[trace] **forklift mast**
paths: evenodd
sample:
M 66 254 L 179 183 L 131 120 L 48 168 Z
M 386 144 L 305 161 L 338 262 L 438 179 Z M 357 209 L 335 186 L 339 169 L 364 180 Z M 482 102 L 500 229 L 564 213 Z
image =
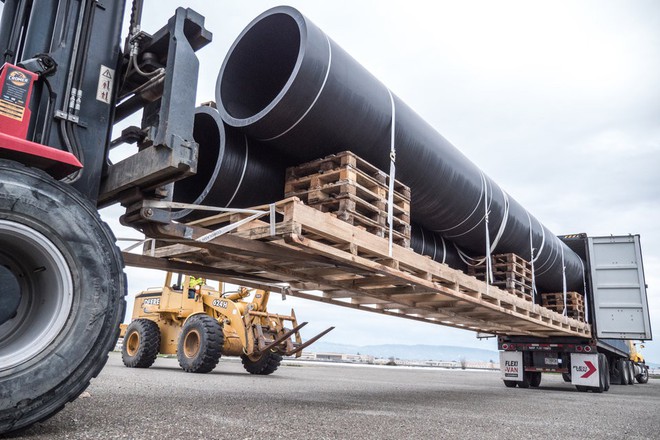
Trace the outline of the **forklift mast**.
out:
M 125 41 L 120 41 L 126 0 L 2 0 L 4 4 L 0 26 L 0 66 L 15 66 L 35 75 L 27 116 L 22 123 L 27 126 L 26 140 L 73 154 L 84 167 L 63 179 L 94 203 L 104 206 L 120 201 L 126 202 L 128 191 L 133 199 L 144 192 L 167 192 L 162 187 L 196 172 L 197 145 L 192 138 L 193 115 L 199 63 L 194 52 L 211 41 L 211 34 L 204 27 L 204 18 L 190 9 L 179 8 L 169 23 L 152 36 L 141 30 L 142 0 L 132 1 L 129 32 Z M 139 153 L 115 166 L 107 161 L 110 149 L 123 143 L 136 143 Z M 142 110 L 142 126 L 128 128 L 114 143 L 111 139 L 114 124 Z M 36 158 L 22 160 L 31 166 L 39 166 Z M 0 143 L 0 158 L 6 157 Z

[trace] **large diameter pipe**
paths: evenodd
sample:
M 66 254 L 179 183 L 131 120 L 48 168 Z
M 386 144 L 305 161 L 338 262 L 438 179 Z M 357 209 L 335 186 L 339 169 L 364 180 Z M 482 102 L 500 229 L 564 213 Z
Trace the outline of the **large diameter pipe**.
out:
M 214 108 L 203 106 L 196 109 L 194 120 L 193 137 L 199 145 L 198 167 L 197 174 L 174 183 L 173 202 L 228 208 L 244 208 L 273 202 L 283 199 L 285 166 L 280 156 L 275 154 L 272 149 L 250 139 L 243 133 L 234 128 L 226 126 Z M 185 209 L 173 211 L 172 216 L 175 220 L 186 221 L 214 214 L 198 210 Z
M 195 175 L 174 183 L 173 201 L 183 203 L 216 207 L 245 208 L 278 201 L 283 197 L 285 166 L 286 158 L 274 157 L 272 149 L 252 140 L 236 129 L 225 125 L 216 109 L 206 106 L 195 109 L 193 136 L 199 147 L 198 171 Z M 454 245 L 438 235 L 426 230 L 420 226 L 412 224 L 411 246 L 416 252 L 457 269 L 464 270 L 466 265 L 460 258 Z M 191 209 L 173 210 L 172 216 L 175 220 L 190 221 L 214 213 Z
M 560 291 L 564 288 L 562 262 L 565 269 L 566 287 L 570 290 L 583 290 L 583 270 L 580 258 L 567 247 L 476 166 L 301 13 L 291 7 L 278 7 L 261 14 L 242 32 L 229 51 L 219 75 L 216 87 L 216 98 L 222 118 L 229 125 L 240 128 L 250 136 L 302 162 L 349 149 L 385 171 L 389 170 L 391 124 L 395 107 L 396 177 L 412 188 L 412 219 L 428 229 L 441 234 L 474 256 L 486 255 L 488 241 L 492 253 L 514 252 L 529 260 L 534 255 L 537 286 L 543 291 Z

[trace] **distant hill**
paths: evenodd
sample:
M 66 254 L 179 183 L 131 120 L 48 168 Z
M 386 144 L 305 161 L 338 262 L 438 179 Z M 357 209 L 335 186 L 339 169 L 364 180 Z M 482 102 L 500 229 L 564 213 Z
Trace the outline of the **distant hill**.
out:
M 387 358 L 391 357 L 408 360 L 460 361 L 462 359 L 469 361 L 480 361 L 487 362 L 491 361 L 499 362 L 499 352 L 492 350 L 440 345 L 412 345 L 394 344 L 378 345 L 356 346 L 322 341 L 318 341 L 306 351 L 317 352 L 326 352 L 370 355 L 381 358 Z

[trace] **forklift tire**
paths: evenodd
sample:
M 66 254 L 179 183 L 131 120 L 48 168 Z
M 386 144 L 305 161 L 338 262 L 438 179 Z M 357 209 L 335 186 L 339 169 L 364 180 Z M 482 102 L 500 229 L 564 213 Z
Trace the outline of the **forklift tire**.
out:
M 135 368 L 148 368 L 153 364 L 159 352 L 160 346 L 160 330 L 158 326 L 155 322 L 148 319 L 136 319 L 129 324 L 126 331 L 122 348 L 122 361 L 126 367 Z
M 251 374 L 264 375 L 269 375 L 276 371 L 280 365 L 282 358 L 280 355 L 272 352 L 268 352 L 261 355 L 258 359 L 254 360 L 249 357 L 245 354 L 241 355 L 242 363 L 246 371 L 247 371 Z
M 507 388 L 515 388 L 517 384 L 517 381 L 505 380 L 503 380 L 504 384 Z
M 16 308 L 4 314 L 0 326 L 0 434 L 20 430 L 50 417 L 79 396 L 99 373 L 108 359 L 108 354 L 116 344 L 125 310 L 126 280 L 123 270 L 123 261 L 110 228 L 102 222 L 95 206 L 73 188 L 54 179 L 46 173 L 12 161 L 0 160 L 0 269 L 3 279 L 2 294 L 19 298 Z
M 536 388 L 539 387 L 542 379 L 542 373 L 540 372 L 533 372 L 531 373 L 530 374 L 530 379 L 529 384 L 530 382 L 530 387 Z
M 177 349 L 177 356 L 180 367 L 186 372 L 197 373 L 207 373 L 213 370 L 217 365 L 222 354 L 222 350 L 224 343 L 224 333 L 221 325 L 216 319 L 204 314 L 197 314 L 189 317 L 183 326 L 179 339 Z

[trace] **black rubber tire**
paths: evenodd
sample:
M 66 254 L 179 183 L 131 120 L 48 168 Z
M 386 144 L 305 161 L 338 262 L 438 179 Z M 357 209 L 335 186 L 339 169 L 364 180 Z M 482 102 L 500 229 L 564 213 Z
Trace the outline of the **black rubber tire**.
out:
M 572 380 L 570 373 L 562 373 L 562 377 L 564 381 L 565 382 L 570 383 Z
M 630 376 L 630 371 L 628 368 L 628 363 L 629 362 L 624 359 L 619 359 L 621 370 L 621 385 L 628 385 L 629 381 L 631 380 L 627 377 Z
M 644 384 L 648 383 L 649 377 L 648 367 L 643 363 L 639 364 L 639 365 L 642 370 L 642 373 L 636 376 L 637 383 Z
M 603 393 L 605 390 L 607 381 L 606 380 L 605 373 L 609 373 L 606 366 L 607 362 L 605 355 L 599 352 L 598 357 L 598 365 L 599 385 L 595 387 L 589 387 L 590 390 L 595 393 Z
M 122 360 L 125 366 L 132 368 L 147 368 L 151 366 L 156 359 L 159 352 L 161 339 L 160 330 L 156 322 L 146 319 L 136 319 L 129 324 L 126 331 L 122 348 Z M 132 349 L 129 346 L 131 340 L 137 336 L 137 346 Z M 135 353 L 130 354 L 131 350 Z
M 618 358 L 614 363 L 614 367 L 611 371 L 611 383 L 615 385 L 623 385 L 627 384 L 625 377 L 623 366 L 623 359 Z
M 241 355 L 242 363 L 246 371 L 247 371 L 251 374 L 264 375 L 269 375 L 276 371 L 280 365 L 282 359 L 281 355 L 271 352 L 267 352 L 256 360 L 252 360 L 246 355 Z
M 503 380 L 504 384 L 507 388 L 515 388 L 517 384 L 517 381 L 505 380 Z
M 180 366 L 184 371 L 194 373 L 207 373 L 213 370 L 217 365 L 222 354 L 222 350 L 224 343 L 224 335 L 222 327 L 218 321 L 207 315 L 203 314 L 192 315 L 184 324 L 177 345 L 177 358 Z M 187 343 L 196 340 L 197 344 L 194 349 L 187 348 Z
M 610 379 L 610 365 L 607 357 L 603 354 L 599 354 L 599 356 L 601 356 L 603 360 L 603 365 L 604 371 L 603 369 L 604 390 L 605 392 L 609 391 L 611 382 Z
M 528 388 L 530 387 L 531 379 L 531 373 L 527 372 L 523 372 L 523 379 L 522 381 L 518 381 L 517 384 L 519 388 Z
M 542 373 L 540 372 L 533 372 L 528 374 L 530 374 L 530 379 L 529 384 L 530 382 L 530 387 L 536 388 L 539 387 L 542 379 Z
M 0 220 L 31 229 L 46 237 L 62 256 L 69 268 L 71 282 L 70 311 L 48 345 L 37 353 L 9 370 L 0 371 L 0 434 L 22 429 L 36 422 L 47 419 L 79 396 L 87 387 L 91 379 L 97 376 L 107 361 L 109 352 L 115 347 L 119 333 L 119 325 L 123 319 L 125 310 L 126 280 L 123 270 L 123 259 L 115 244 L 115 238 L 107 225 L 102 222 L 95 206 L 73 188 L 54 179 L 42 171 L 30 168 L 13 161 L 0 160 Z M 22 276 L 30 278 L 39 276 L 21 271 Z M 7 336 L 0 330 L 0 346 Z M 5 248 L 6 243 L 0 243 L 0 256 Z
M 587 392 L 589 389 L 589 387 L 585 386 L 577 385 L 575 386 L 578 392 Z
M 629 379 L 628 383 L 629 385 L 633 385 L 635 382 L 634 366 L 632 361 L 631 360 L 627 360 L 627 364 L 629 372 L 629 376 L 628 374 Z

